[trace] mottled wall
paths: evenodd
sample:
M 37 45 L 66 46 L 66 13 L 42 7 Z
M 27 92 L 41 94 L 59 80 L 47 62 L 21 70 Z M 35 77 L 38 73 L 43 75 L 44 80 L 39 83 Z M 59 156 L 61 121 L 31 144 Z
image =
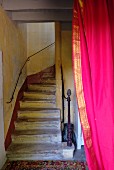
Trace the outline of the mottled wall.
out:
M 70 89 L 71 89 L 71 94 L 72 92 L 71 99 L 71 121 L 74 122 L 74 96 L 75 98 L 74 85 L 73 75 L 72 64 L 72 47 L 71 38 L 72 34 L 71 31 L 62 31 L 61 34 L 61 56 L 62 60 L 63 76 L 64 84 L 65 96 L 67 96 L 66 93 L 67 95 L 67 90 Z M 67 105 L 67 101 L 65 100 L 64 99 L 65 103 L 65 116 L 66 114 L 65 118 L 65 122 L 67 122 L 68 109 Z
M 26 77 L 26 66 L 25 68 L 21 77 L 20 76 L 19 84 L 18 84 L 14 98 L 14 100 L 10 103 L 9 104 L 6 102 L 10 101 L 11 96 L 13 92 L 15 84 L 16 83 L 19 72 L 23 64 L 26 59 L 26 40 L 24 40 L 23 34 L 25 34 L 24 32 L 26 25 L 22 27 L 15 24 L 11 21 L 1 7 L 0 8 L 0 50 L 2 51 L 3 55 L 3 92 L 4 102 L 3 100 L 4 106 L 4 123 L 5 137 L 7 132 L 11 118 L 15 103 L 16 98 L 18 91 L 23 83 Z
M 27 56 L 29 56 L 44 48 L 50 44 L 54 42 L 55 42 L 55 28 L 54 23 L 29 23 L 31 24 L 27 24 Z M 40 53 L 38 54 L 37 54 L 31 58 L 27 65 L 27 74 L 29 75 L 37 73 L 55 64 L 55 45 L 54 45 L 47 49 L 46 49 Z
M 2 67 L 3 67 L 2 62 L 2 53 L 0 50 L 0 169 L 1 169 L 5 161 L 5 155 L 4 140 L 4 126 L 3 111 L 3 81 L 2 70 L 3 72 Z

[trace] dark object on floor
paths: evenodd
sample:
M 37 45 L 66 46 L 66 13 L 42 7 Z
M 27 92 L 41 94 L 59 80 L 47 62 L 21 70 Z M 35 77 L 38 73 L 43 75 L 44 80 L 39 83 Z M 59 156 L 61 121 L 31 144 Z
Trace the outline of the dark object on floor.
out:
M 67 135 L 68 129 L 68 123 L 65 123 L 64 126 L 62 133 L 62 142 L 67 142 L 68 136 L 67 138 L 68 133 Z M 71 124 L 71 129 L 72 133 L 71 131 L 72 137 L 72 143 L 73 143 L 75 147 L 75 151 L 77 147 L 76 138 L 74 131 L 74 126 L 75 125 Z
M 88 170 L 87 163 L 85 162 L 69 161 L 12 161 L 12 162 L 10 161 L 8 162 L 7 162 L 4 170 Z

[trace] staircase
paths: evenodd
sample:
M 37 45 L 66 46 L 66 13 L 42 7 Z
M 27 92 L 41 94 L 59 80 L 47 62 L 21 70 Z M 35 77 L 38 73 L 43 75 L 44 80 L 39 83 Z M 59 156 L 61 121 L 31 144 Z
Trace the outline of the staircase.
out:
M 29 84 L 28 87 L 27 91 L 24 92 L 22 100 L 20 102 L 20 110 L 18 110 L 18 117 L 15 123 L 15 129 L 13 134 L 12 135 L 12 142 L 7 151 L 7 158 L 10 160 L 61 160 L 65 159 L 65 154 L 66 152 L 67 158 L 69 153 L 73 154 L 73 148 L 68 148 L 62 144 L 61 139 L 61 129 L 60 114 L 60 110 L 56 108 L 56 99 L 55 95 L 56 91 L 56 86 L 54 77 L 48 73 L 49 74 L 45 73 L 42 78 L 42 82 L 41 82 L 37 84 Z

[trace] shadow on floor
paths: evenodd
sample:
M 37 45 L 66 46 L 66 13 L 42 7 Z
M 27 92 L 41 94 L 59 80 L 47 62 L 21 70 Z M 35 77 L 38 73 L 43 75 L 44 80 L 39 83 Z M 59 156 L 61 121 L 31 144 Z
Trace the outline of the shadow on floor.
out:
M 84 146 L 82 146 L 81 149 L 76 150 L 74 153 L 73 161 L 74 160 L 79 161 L 84 161 L 85 163 L 86 159 L 85 153 Z

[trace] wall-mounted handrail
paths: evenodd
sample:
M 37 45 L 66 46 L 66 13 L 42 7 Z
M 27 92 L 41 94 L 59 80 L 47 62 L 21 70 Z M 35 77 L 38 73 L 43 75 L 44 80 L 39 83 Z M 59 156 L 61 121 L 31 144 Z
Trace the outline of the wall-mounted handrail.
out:
M 40 50 L 36 52 L 28 57 L 27 58 L 24 63 L 21 69 L 20 70 L 16 83 L 11 97 L 9 102 L 6 103 L 11 103 L 14 98 L 14 96 L 16 89 L 18 83 L 23 70 L 23 69 L 28 61 L 30 60 L 30 58 L 41 52 L 55 44 L 55 42 L 52 43 Z

